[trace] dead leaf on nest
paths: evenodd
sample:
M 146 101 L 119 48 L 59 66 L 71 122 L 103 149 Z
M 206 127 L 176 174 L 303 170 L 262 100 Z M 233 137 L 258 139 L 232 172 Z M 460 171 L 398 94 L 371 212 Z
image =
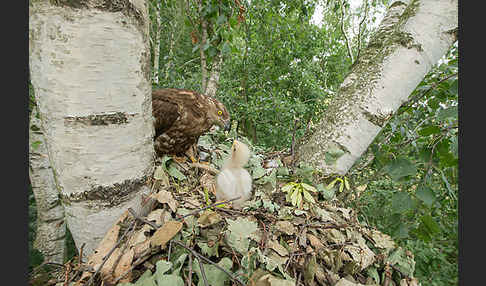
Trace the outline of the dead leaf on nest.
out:
M 276 251 L 280 256 L 288 256 L 289 254 L 288 250 L 279 243 L 277 241 L 273 240 L 269 240 L 267 243 L 267 246 L 272 249 Z
M 117 223 L 122 222 L 126 219 L 128 215 L 128 211 L 125 211 L 120 217 L 119 219 L 111 228 L 106 234 L 94 252 L 88 260 L 88 265 L 93 267 L 96 269 L 102 262 L 104 257 L 109 253 L 116 243 L 118 239 L 121 226 Z
M 148 214 L 146 219 L 149 221 L 153 221 L 158 225 L 162 225 L 164 221 L 163 222 L 165 210 L 163 209 L 156 209 L 154 210 Z
M 168 221 L 154 233 L 151 239 L 151 245 L 156 246 L 161 246 L 162 249 L 165 248 L 166 243 L 171 239 L 181 230 L 182 226 L 182 222 L 174 221 Z
M 216 188 L 214 176 L 208 173 L 206 173 L 202 175 L 199 181 L 201 186 L 204 188 L 202 189 L 207 189 L 209 193 L 215 194 Z
M 290 221 L 278 221 L 276 224 L 276 228 L 280 231 L 288 235 L 292 235 L 296 233 L 297 231 L 297 230 Z
M 177 212 L 178 202 L 173 198 L 172 193 L 169 192 L 164 190 L 160 190 L 156 195 L 156 199 L 157 199 L 159 203 L 164 204 L 164 203 L 168 204 L 172 212 Z
M 318 250 L 324 247 L 324 246 L 320 240 L 315 236 L 311 234 L 307 233 L 307 238 L 309 241 L 312 247 L 314 247 L 314 249 Z
M 221 216 L 219 213 L 209 210 L 205 210 L 198 219 L 197 221 L 199 226 L 200 226 L 203 228 L 204 228 L 217 223 L 221 221 Z
M 150 247 L 150 239 L 148 239 L 143 242 L 138 244 L 133 247 L 134 254 L 134 258 L 137 259 L 142 256 L 145 255 Z
M 274 276 L 270 274 L 265 274 L 267 275 L 264 275 L 258 280 L 256 285 L 267 286 L 294 286 L 295 284 L 295 282 L 293 281 L 281 279 Z
M 132 266 L 132 262 L 134 257 L 134 253 L 133 249 L 130 249 L 123 254 L 116 267 L 113 274 L 113 277 L 116 278 L 125 273 Z M 130 282 L 131 278 L 131 273 L 128 273 L 124 278 L 119 281 L 120 283 L 129 282 Z

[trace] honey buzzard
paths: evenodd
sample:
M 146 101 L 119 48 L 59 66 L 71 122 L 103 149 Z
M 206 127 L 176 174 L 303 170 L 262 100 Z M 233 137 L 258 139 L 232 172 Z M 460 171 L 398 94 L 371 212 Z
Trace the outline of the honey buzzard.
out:
M 229 114 L 223 104 L 214 98 L 190 90 L 169 88 L 167 89 L 158 89 L 152 91 L 152 102 L 155 134 L 154 141 L 154 148 L 158 155 L 168 154 L 180 156 L 187 153 L 194 161 L 195 149 L 199 137 L 206 132 L 214 125 L 218 125 L 226 131 L 230 130 L 231 126 Z

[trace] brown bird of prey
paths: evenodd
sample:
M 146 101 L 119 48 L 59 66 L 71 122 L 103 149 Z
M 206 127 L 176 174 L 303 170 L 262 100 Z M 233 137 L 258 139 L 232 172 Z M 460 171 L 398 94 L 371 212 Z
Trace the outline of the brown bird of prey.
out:
M 223 104 L 214 98 L 189 90 L 169 88 L 170 89 L 158 89 L 152 91 L 152 102 L 155 132 L 154 143 L 154 148 L 158 155 L 169 154 L 179 156 L 186 154 L 194 161 L 194 157 L 196 154 L 196 147 L 199 137 L 206 132 L 214 125 L 218 125 L 226 131 L 230 130 L 231 126 L 229 114 Z
M 219 201 L 231 199 L 238 197 L 240 197 L 240 199 L 233 201 L 233 206 L 239 209 L 246 200 L 248 200 L 251 194 L 252 184 L 252 179 L 247 170 L 242 167 L 248 162 L 250 152 L 248 146 L 241 142 L 234 140 L 231 150 L 231 156 L 225 162 L 221 171 L 217 176 L 216 181 L 216 199 Z

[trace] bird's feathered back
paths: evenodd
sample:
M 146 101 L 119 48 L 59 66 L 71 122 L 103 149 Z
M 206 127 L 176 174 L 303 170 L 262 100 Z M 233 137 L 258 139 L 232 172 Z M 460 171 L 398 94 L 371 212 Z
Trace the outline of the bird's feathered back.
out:
M 235 208 L 240 208 L 245 201 L 248 200 L 251 194 L 252 184 L 252 180 L 250 175 L 247 170 L 242 167 L 248 162 L 250 152 L 248 146 L 241 142 L 235 140 L 231 150 L 231 156 L 225 163 L 221 171 L 216 178 L 216 194 L 217 200 L 225 200 L 240 197 L 240 199 L 234 201 L 233 204 Z
M 217 100 L 208 96 L 189 90 L 168 88 L 170 89 L 158 89 L 152 91 L 152 107 L 153 111 L 155 135 L 154 139 L 156 152 L 160 155 L 163 154 L 179 154 L 185 152 L 192 145 L 197 143 L 199 136 L 206 132 L 215 124 L 225 127 L 229 125 L 230 116 L 223 104 Z

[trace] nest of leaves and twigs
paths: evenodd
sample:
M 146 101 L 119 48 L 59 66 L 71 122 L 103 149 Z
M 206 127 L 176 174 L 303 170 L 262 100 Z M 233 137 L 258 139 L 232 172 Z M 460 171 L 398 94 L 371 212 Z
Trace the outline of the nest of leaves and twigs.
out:
M 306 167 L 291 167 L 283 163 L 288 161 L 283 152 L 264 152 L 249 145 L 253 152 L 247 167 L 253 178 L 253 195 L 241 210 L 232 209 L 230 201 L 215 203 L 215 176 L 228 155 L 232 142 L 214 132 L 200 138 L 199 144 L 201 163 L 180 163 L 169 157 L 160 158 L 152 182 L 153 192 L 147 200 L 153 202 L 152 211 L 143 217 L 130 209 L 126 211 L 107 233 L 94 254 L 84 264 L 75 258 L 60 270 L 58 285 L 136 285 L 141 286 L 172 285 L 176 286 L 191 285 L 205 286 L 242 285 L 280 286 L 289 285 L 420 285 L 413 276 L 415 264 L 412 254 L 397 246 L 390 237 L 374 229 L 360 224 L 353 210 L 339 206 L 334 194 L 339 190 L 335 180 L 329 184 L 315 182 L 315 171 Z M 341 181 L 340 188 L 350 189 L 348 181 Z

